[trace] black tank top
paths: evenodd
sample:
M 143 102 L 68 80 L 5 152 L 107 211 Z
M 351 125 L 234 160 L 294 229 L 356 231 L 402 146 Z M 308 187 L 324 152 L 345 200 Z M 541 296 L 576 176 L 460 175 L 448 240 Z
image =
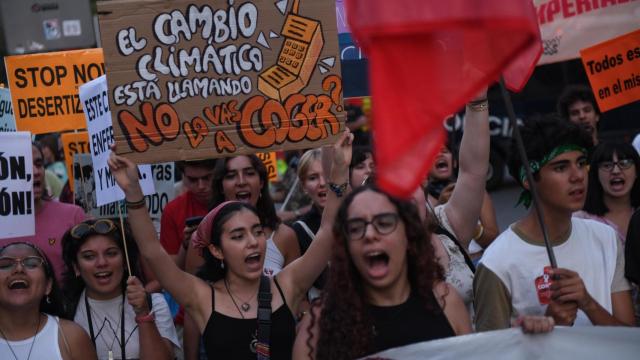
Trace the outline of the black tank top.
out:
M 257 356 L 250 347 L 257 330 L 257 319 L 240 319 L 230 317 L 215 311 L 214 291 L 212 287 L 212 313 L 203 332 L 203 337 L 206 353 L 209 359 L 248 359 L 255 360 Z M 273 312 L 271 319 L 270 348 L 271 359 L 292 359 L 292 349 L 295 338 L 295 319 L 288 306 L 281 289 L 275 277 L 274 282 L 283 300 L 283 305 Z
M 420 342 L 455 336 L 455 333 L 443 311 L 439 308 L 434 311 L 428 311 L 416 295 L 411 294 L 405 303 L 394 306 L 382 307 L 369 305 L 374 325 L 374 349 L 373 354 L 384 350 Z

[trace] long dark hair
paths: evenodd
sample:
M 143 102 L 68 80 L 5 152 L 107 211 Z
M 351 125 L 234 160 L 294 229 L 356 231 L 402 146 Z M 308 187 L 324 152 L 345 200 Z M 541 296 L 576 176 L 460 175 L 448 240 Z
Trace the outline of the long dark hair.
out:
M 210 243 L 219 248 L 221 248 L 221 239 L 224 225 L 230 218 L 238 212 L 245 209 L 250 211 L 260 218 L 256 208 L 249 204 L 240 202 L 234 202 L 226 205 L 220 210 L 213 220 L 211 228 L 211 234 Z M 228 267 L 222 267 L 222 261 L 213 256 L 206 247 L 202 252 L 205 263 L 198 269 L 197 276 L 206 281 L 214 282 L 224 278 L 226 274 Z
M 407 254 L 408 278 L 412 291 L 430 311 L 441 311 L 433 291 L 435 283 L 444 280 L 444 270 L 435 260 L 434 249 L 430 241 L 430 234 L 420 220 L 417 209 L 413 203 L 395 198 L 370 185 L 365 185 L 358 188 L 346 197 L 339 209 L 334 222 L 333 233 L 335 239 L 333 256 L 329 270 L 328 281 L 323 290 L 322 299 L 323 308 L 319 322 L 319 334 L 316 359 L 350 359 L 360 357 L 371 352 L 374 335 L 372 327 L 373 323 L 368 309 L 362 277 L 355 266 L 348 250 L 348 239 L 346 233 L 346 226 L 349 208 L 355 197 L 364 192 L 371 191 L 385 195 L 397 209 L 399 216 L 405 227 L 408 244 Z M 315 325 L 316 319 L 312 310 L 311 312 L 312 320 L 307 332 Z M 308 344 L 310 353 L 314 353 L 312 347 Z
M 254 154 L 248 155 L 238 155 L 248 157 L 252 166 L 258 173 L 263 185 L 260 191 L 260 195 L 256 205 L 257 213 L 260 218 L 262 225 L 275 231 L 281 222 L 276 213 L 275 207 L 269 191 L 268 182 L 268 176 L 267 169 L 259 158 Z M 228 161 L 235 157 L 229 157 L 217 161 L 213 176 L 213 184 L 212 189 L 213 195 L 212 200 L 211 209 L 227 200 L 233 199 L 226 199 L 223 190 L 223 180 L 227 172 L 226 166 Z
M 92 230 L 79 239 L 74 238 L 71 234 L 72 227 L 64 235 L 62 239 L 62 255 L 65 266 L 62 282 L 65 296 L 68 303 L 68 313 L 70 318 L 74 317 L 81 294 L 86 286 L 81 276 L 76 276 L 73 266 L 78 264 L 77 258 L 80 248 L 91 236 L 102 235 Z M 144 277 L 140 268 L 139 261 L 139 251 L 127 223 L 125 221 L 124 231 L 126 239 L 126 249 L 131 267 L 132 275 L 138 277 L 144 284 Z M 112 221 L 115 226 L 114 230 L 104 236 L 112 238 L 123 253 L 123 266 L 125 271 L 121 283 L 121 287 L 123 294 L 126 287 L 127 278 L 126 273 L 128 272 L 126 262 L 124 255 L 125 249 L 125 242 L 122 237 L 118 219 L 106 219 Z M 103 218 L 97 220 L 87 220 L 82 223 L 92 225 Z
M 604 216 L 609 210 L 604 202 L 604 190 L 599 179 L 599 164 L 605 161 L 612 161 L 615 153 L 619 160 L 624 159 L 629 159 L 633 161 L 635 165 L 636 178 L 630 192 L 631 206 L 636 209 L 640 204 L 640 157 L 635 149 L 630 144 L 619 142 L 603 142 L 596 147 L 592 155 L 589 172 L 589 181 L 585 204 L 583 209 L 588 213 L 600 216 Z
M 69 318 L 66 316 L 64 300 L 62 293 L 55 276 L 53 268 L 49 259 L 43 251 L 37 246 L 28 242 L 13 242 L 0 247 L 0 255 L 2 255 L 6 249 L 12 246 L 23 245 L 32 248 L 38 255 L 44 259 L 43 268 L 46 280 L 50 280 L 52 284 L 51 290 L 49 294 L 40 300 L 39 311 L 50 315 L 65 318 Z

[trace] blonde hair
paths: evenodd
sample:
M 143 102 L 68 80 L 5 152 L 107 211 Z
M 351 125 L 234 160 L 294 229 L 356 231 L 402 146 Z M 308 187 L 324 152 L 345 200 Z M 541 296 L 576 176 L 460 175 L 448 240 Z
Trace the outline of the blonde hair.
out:
M 309 150 L 304 153 L 300 159 L 299 164 L 297 171 L 298 179 L 299 177 L 300 182 L 304 182 L 307 173 L 312 162 L 321 159 L 321 148 Z

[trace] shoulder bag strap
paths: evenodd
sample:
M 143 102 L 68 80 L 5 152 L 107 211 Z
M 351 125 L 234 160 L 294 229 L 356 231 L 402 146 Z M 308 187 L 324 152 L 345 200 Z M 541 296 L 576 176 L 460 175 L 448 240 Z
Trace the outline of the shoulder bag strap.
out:
M 439 235 L 444 235 L 450 238 L 458 247 L 460 252 L 462 253 L 466 263 L 470 269 L 472 273 L 475 273 L 475 266 L 473 262 L 467 252 L 459 242 L 455 236 L 441 225 L 438 225 L 434 232 Z
M 258 296 L 258 328 L 257 335 L 258 343 L 256 348 L 257 360 L 270 360 L 270 339 L 271 317 L 272 310 L 271 305 L 272 296 L 271 292 L 270 279 L 266 276 L 262 274 Z

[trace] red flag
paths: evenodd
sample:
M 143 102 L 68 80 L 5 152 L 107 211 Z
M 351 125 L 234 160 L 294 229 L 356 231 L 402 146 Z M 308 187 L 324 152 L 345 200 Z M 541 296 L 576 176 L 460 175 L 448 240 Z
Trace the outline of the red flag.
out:
M 428 171 L 445 138 L 442 122 L 445 117 L 459 109 L 480 90 L 498 79 L 507 66 L 539 39 L 539 31 L 530 0 L 453 0 L 441 1 L 419 0 L 390 1 L 385 0 L 347 0 L 348 21 L 353 34 L 369 58 L 371 91 L 375 105 L 373 122 L 377 175 L 380 186 L 394 195 L 407 197 L 414 191 Z M 512 81 L 518 84 L 529 76 L 511 76 Z

